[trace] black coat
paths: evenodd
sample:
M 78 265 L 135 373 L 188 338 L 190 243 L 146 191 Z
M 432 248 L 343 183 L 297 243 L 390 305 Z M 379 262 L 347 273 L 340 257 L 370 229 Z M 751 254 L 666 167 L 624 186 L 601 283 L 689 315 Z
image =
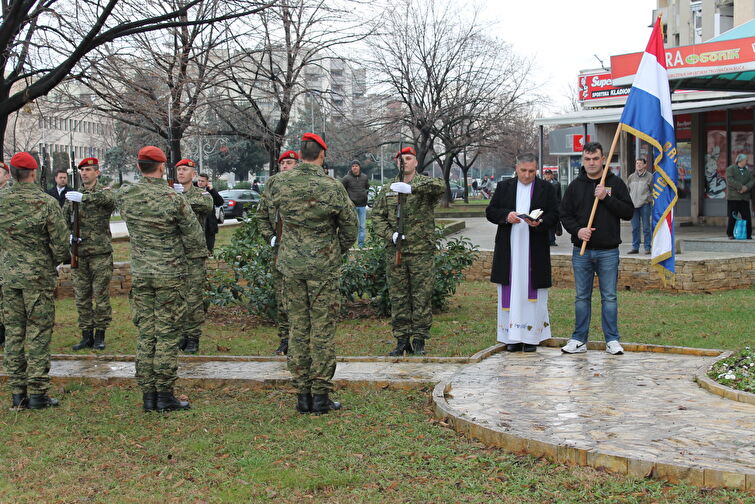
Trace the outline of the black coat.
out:
M 218 222 L 215 211 L 215 207 L 222 207 L 224 203 L 223 197 L 219 195 L 218 191 L 213 188 L 212 189 L 206 188 L 205 190 L 210 194 L 213 200 L 213 211 L 208 214 L 205 218 L 205 235 L 213 234 L 217 234 L 219 229 Z
M 555 192 L 551 184 L 536 177 L 534 181 L 535 185 L 531 200 L 530 211 L 538 208 L 543 210 L 542 222 L 538 227 L 529 227 L 530 237 L 530 263 L 532 267 L 532 280 L 534 288 L 548 288 L 552 286 L 551 271 L 549 230 L 555 227 L 559 221 L 558 208 Z M 510 285 L 510 266 L 511 262 L 510 241 L 512 225 L 506 221 L 508 214 L 516 209 L 517 178 L 512 178 L 498 183 L 490 203 L 486 209 L 486 217 L 490 222 L 498 225 L 495 241 L 495 246 L 490 281 L 496 283 Z
M 46 191 L 50 195 L 54 197 L 58 202 L 61 208 L 62 208 L 66 200 L 65 195 L 68 191 L 73 190 L 67 186 L 59 193 L 58 192 L 57 184 Z

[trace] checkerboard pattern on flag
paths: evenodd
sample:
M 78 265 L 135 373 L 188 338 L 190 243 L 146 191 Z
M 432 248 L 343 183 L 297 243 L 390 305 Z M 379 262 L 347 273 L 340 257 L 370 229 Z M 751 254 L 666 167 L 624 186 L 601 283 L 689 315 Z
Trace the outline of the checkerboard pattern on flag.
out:
M 622 129 L 644 140 L 653 146 L 654 166 L 652 194 L 654 202 L 652 214 L 653 235 L 651 257 L 651 264 L 657 268 L 664 282 L 673 280 L 675 272 L 674 237 L 674 207 L 677 201 L 677 153 L 674 127 L 660 16 L 656 22 L 648 44 L 640 63 L 620 121 Z

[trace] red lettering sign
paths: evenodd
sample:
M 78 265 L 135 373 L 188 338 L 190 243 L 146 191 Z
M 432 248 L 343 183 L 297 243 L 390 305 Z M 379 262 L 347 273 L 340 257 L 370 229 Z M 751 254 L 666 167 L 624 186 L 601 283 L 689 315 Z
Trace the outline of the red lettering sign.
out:
M 584 143 L 582 134 L 576 134 L 572 136 L 572 148 L 573 152 L 582 152 L 583 150 Z M 589 143 L 591 140 L 590 135 L 587 135 L 587 142 Z
M 593 73 L 581 74 L 579 77 L 579 100 L 583 101 L 607 99 L 628 95 L 630 87 L 615 87 L 610 73 L 604 72 L 602 73 Z

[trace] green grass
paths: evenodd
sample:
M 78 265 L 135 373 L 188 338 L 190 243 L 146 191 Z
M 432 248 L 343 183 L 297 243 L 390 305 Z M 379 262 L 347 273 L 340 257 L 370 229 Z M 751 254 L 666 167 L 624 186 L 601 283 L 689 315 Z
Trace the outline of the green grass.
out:
M 623 292 L 619 294 L 619 329 L 623 341 L 708 348 L 737 349 L 753 344 L 752 327 L 752 308 L 755 304 L 755 287 L 709 294 L 673 294 L 657 292 Z M 431 356 L 468 356 L 495 343 L 496 291 L 494 285 L 487 282 L 463 282 L 453 297 L 448 312 L 435 314 L 428 349 Z M 270 355 L 277 346 L 276 328 L 271 324 L 246 315 L 242 309 L 211 307 L 210 317 L 205 325 L 201 348 L 202 354 Z M 383 355 L 394 345 L 388 318 L 355 318 L 339 322 L 336 338 L 336 347 L 340 355 Z M 107 337 L 108 353 L 134 354 L 136 331 L 131 321 L 128 302 L 125 297 L 113 297 L 112 301 L 114 320 Z M 54 353 L 70 353 L 70 346 L 79 340 L 80 334 L 76 324 L 75 306 L 72 299 L 56 300 L 56 322 L 51 348 Z M 568 338 L 573 330 L 573 314 L 574 292 L 570 289 L 550 289 L 549 306 L 553 336 Z M 599 296 L 596 289 L 593 299 L 593 314 L 590 339 L 601 341 Z
M 292 395 L 279 390 L 250 390 L 238 387 L 206 389 L 180 387 L 194 403 L 191 411 L 163 414 L 140 412 L 141 395 L 135 385 L 92 386 L 74 383 L 52 394 L 62 400 L 58 410 L 14 412 L 0 408 L 0 421 L 4 434 L 0 449 L 0 501 L 18 504 L 48 502 L 123 503 L 234 503 L 238 502 L 315 503 L 539 503 L 721 504 L 751 502 L 745 493 L 723 490 L 709 490 L 651 480 L 628 478 L 582 467 L 565 467 L 527 456 L 516 456 L 460 436 L 431 417 L 427 391 L 339 391 L 336 397 L 346 404 L 343 410 L 320 417 L 294 413 Z

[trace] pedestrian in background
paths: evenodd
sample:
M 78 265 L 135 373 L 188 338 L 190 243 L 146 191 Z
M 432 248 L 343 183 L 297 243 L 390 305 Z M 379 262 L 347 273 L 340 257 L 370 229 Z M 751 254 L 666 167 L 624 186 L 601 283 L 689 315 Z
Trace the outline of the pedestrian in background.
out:
M 636 159 L 635 166 L 635 171 L 629 175 L 627 184 L 632 202 L 634 207 L 634 212 L 631 220 L 632 228 L 632 247 L 628 254 L 638 254 L 640 246 L 640 237 L 642 234 L 642 241 L 646 254 L 650 255 L 652 239 L 651 219 L 653 204 L 652 192 L 653 176 L 647 169 L 647 162 L 644 158 Z
M 214 250 L 215 240 L 219 227 L 218 212 L 222 211 L 222 207 L 224 203 L 224 199 L 212 185 L 207 174 L 201 172 L 197 179 L 197 186 L 201 189 L 208 192 L 212 198 L 214 207 L 214 211 L 209 213 L 205 219 L 204 230 L 208 252 L 212 254 Z
M 752 222 L 750 206 L 750 192 L 755 186 L 755 179 L 747 168 L 747 154 L 739 153 L 736 158 L 735 163 L 726 169 L 727 199 L 727 211 L 728 217 L 726 233 L 729 239 L 733 239 L 734 235 L 735 215 L 738 214 L 739 218 L 745 220 L 746 224 L 746 239 L 752 239 Z
M 350 171 L 340 180 L 346 189 L 350 199 L 355 206 L 359 222 L 359 228 L 357 244 L 359 248 L 363 248 L 365 244 L 366 217 L 368 200 L 369 182 L 368 176 L 361 171 L 361 163 L 357 160 L 352 160 Z

